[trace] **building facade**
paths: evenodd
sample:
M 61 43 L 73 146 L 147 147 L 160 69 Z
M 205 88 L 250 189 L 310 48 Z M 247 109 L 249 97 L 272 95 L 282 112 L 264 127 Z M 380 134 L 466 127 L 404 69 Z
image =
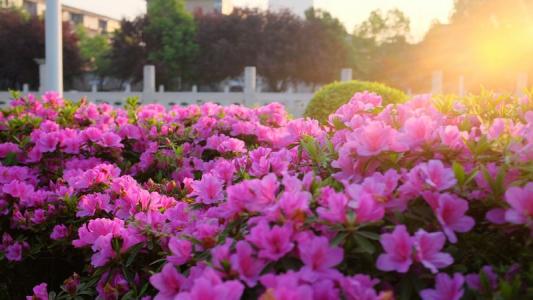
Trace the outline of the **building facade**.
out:
M 189 12 L 194 13 L 202 13 L 206 14 L 211 13 L 215 13 L 230 14 L 233 10 L 233 4 L 231 0 L 186 0 L 186 8 Z
M 65 5 L 62 5 L 62 15 L 63 21 L 68 21 L 74 26 L 82 25 L 90 35 L 110 33 L 120 28 L 120 21 L 116 19 L 105 16 L 88 11 Z M 13 6 L 22 8 L 29 14 L 33 16 L 43 16 L 46 9 L 46 0 L 0 0 L 0 7 L 8 7 Z
M 309 8 L 313 8 L 315 4 L 315 0 L 269 0 L 268 6 L 269 10 L 277 11 L 284 10 L 289 10 L 299 16 L 305 16 L 305 11 L 309 9 Z

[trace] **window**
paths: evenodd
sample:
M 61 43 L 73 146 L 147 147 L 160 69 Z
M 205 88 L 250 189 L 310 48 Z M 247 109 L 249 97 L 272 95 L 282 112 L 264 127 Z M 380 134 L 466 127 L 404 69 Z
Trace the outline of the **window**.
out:
M 108 24 L 107 20 L 99 20 L 98 26 L 100 31 L 103 33 L 107 33 L 107 30 Z
M 71 12 L 70 15 L 70 19 L 73 23 L 77 25 L 79 24 L 83 24 L 84 18 L 84 16 L 82 14 L 74 13 Z
M 23 7 L 26 12 L 32 16 L 36 16 L 38 12 L 37 9 L 37 3 L 29 1 L 24 1 L 23 3 Z

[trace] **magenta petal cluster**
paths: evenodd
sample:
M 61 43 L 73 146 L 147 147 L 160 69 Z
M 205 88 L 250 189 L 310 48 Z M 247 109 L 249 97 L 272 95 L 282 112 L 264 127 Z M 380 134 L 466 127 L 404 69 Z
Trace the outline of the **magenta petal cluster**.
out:
M 47 299 L 55 294 L 57 299 L 94 298 L 98 299 L 185 300 L 222 299 L 388 300 L 401 298 L 406 283 L 416 288 L 422 299 L 453 300 L 462 298 L 465 281 L 471 298 L 497 298 L 508 285 L 516 295 L 526 295 L 533 284 L 527 263 L 533 230 L 533 185 L 530 166 L 533 159 L 533 102 L 530 97 L 483 96 L 483 102 L 423 95 L 401 102 L 369 92 L 356 93 L 322 124 L 311 118 L 292 118 L 278 102 L 254 108 L 237 105 L 206 104 L 168 107 L 155 103 L 141 105 L 131 98 L 123 109 L 115 105 L 65 100 L 57 93 L 45 93 L 41 99 L 31 95 L 16 98 L 0 112 L 0 275 L 19 274 L 16 285 L 0 285 L 0 293 L 18 298 Z M 28 265 L 37 268 L 44 262 L 60 267 L 61 271 L 28 270 Z
M 402 273 L 406 273 L 414 262 L 419 262 L 433 273 L 437 273 L 439 269 L 445 268 L 453 263 L 452 256 L 441 251 L 445 243 L 445 236 L 440 232 L 429 233 L 421 229 L 416 232 L 414 236 L 410 236 L 404 225 L 397 225 L 392 233 L 382 234 L 380 241 L 386 253 L 379 256 L 376 264 L 377 268 L 383 271 L 396 271 Z

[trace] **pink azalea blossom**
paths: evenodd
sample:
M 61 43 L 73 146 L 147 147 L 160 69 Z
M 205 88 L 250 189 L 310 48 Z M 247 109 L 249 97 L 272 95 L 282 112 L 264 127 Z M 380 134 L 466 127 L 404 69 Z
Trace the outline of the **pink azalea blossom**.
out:
M 333 268 L 343 261 L 343 249 L 335 246 L 330 246 L 329 240 L 325 237 L 310 237 L 301 239 L 298 244 L 299 255 L 304 265 L 301 271 L 308 280 L 312 280 L 316 279 L 318 274 L 326 275 L 327 277 L 332 276 L 336 276 L 337 272 Z
M 150 283 L 158 290 L 158 294 L 155 296 L 154 300 L 173 300 L 179 293 L 181 288 L 185 282 L 186 278 L 178 272 L 173 264 L 169 263 L 165 264 L 160 273 L 156 273 L 150 277 Z
M 66 238 L 68 235 L 68 229 L 65 225 L 61 224 L 59 225 L 55 225 L 52 232 L 50 236 L 51 239 L 56 240 L 60 240 Z
M 424 177 L 424 182 L 431 187 L 439 191 L 445 190 L 450 188 L 456 185 L 457 181 L 453 172 L 451 168 L 445 168 L 441 160 L 430 160 L 429 162 L 420 165 L 420 169 Z
M 474 227 L 475 223 L 474 218 L 464 215 L 468 209 L 468 202 L 450 194 L 441 194 L 438 199 L 438 205 L 435 211 L 437 218 L 450 242 L 454 243 L 458 241 L 455 232 L 460 232 L 462 233 L 470 231 Z
M 426 289 L 421 291 L 420 295 L 423 300 L 460 300 L 464 293 L 463 287 L 464 283 L 464 278 L 461 274 L 455 273 L 452 278 L 446 274 L 441 273 L 436 276 L 436 284 L 435 289 Z
M 217 202 L 223 200 L 223 181 L 216 176 L 211 174 L 203 174 L 201 181 L 194 181 L 191 185 L 193 191 L 189 196 L 196 196 L 198 201 L 205 204 L 212 204 Z
M 413 262 L 413 241 L 404 225 L 397 225 L 392 233 L 388 233 L 381 235 L 380 242 L 386 253 L 379 256 L 376 264 L 378 269 L 384 271 L 396 271 L 402 273 L 406 273 Z
M 192 249 L 193 245 L 190 241 L 176 238 L 172 237 L 169 241 L 168 246 L 172 254 L 172 255 L 167 257 L 167 260 L 178 266 L 184 264 L 192 258 Z
M 527 185 L 522 188 L 518 187 L 513 187 L 509 188 L 505 194 L 505 200 L 511 207 L 506 211 L 505 215 L 505 219 L 509 222 L 515 224 L 523 224 L 530 227 L 533 231 L 533 182 L 529 182 Z
M 46 283 L 42 283 L 38 285 L 36 285 L 33 289 L 33 295 L 31 296 L 27 296 L 26 299 L 29 300 L 48 300 L 49 298 L 47 287 L 47 285 Z
M 252 248 L 247 242 L 243 241 L 239 241 L 236 246 L 236 253 L 232 255 L 230 259 L 232 268 L 236 270 L 242 280 L 250 287 L 254 287 L 258 281 L 260 272 L 264 269 L 265 263 L 260 259 L 255 258 L 253 255 L 254 252 Z
M 274 226 L 270 228 L 267 222 L 260 222 L 259 224 L 252 228 L 247 238 L 247 240 L 254 244 L 259 250 L 258 257 L 268 259 L 274 261 L 278 260 L 294 248 L 294 244 L 292 241 L 292 230 L 289 225 L 281 226 Z
M 447 253 L 440 252 L 446 241 L 444 234 L 440 232 L 428 233 L 422 229 L 419 229 L 415 234 L 414 239 L 415 259 L 433 272 L 433 273 L 437 273 L 439 269 L 447 267 L 453 263 L 453 258 Z

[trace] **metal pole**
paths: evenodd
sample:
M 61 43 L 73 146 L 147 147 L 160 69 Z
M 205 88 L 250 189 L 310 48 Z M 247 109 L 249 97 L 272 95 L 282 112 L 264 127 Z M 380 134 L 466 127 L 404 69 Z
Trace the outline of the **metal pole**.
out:
M 45 28 L 46 66 L 46 86 L 45 90 L 50 91 L 56 91 L 61 94 L 63 93 L 63 64 L 62 19 L 61 0 L 47 0 L 46 3 Z

